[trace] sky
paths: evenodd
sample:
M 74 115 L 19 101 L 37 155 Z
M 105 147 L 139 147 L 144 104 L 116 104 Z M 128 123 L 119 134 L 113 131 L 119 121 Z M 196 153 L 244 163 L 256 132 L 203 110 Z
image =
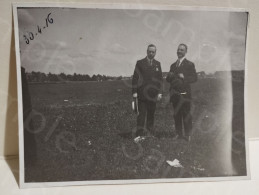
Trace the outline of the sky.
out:
M 18 8 L 18 15 L 19 38 L 21 59 L 21 65 L 25 68 L 27 72 L 36 71 L 47 73 L 59 73 L 63 72 L 67 74 L 99 74 L 113 76 L 128 76 L 132 75 L 137 60 L 146 57 L 146 52 L 148 44 L 155 44 L 157 48 L 157 53 L 155 57 L 161 64 L 163 72 L 168 72 L 171 64 L 177 60 L 176 50 L 180 43 L 184 43 L 188 45 L 188 50 L 186 58 L 194 62 L 197 71 L 204 71 L 208 73 L 225 70 L 244 70 L 245 64 L 245 52 L 246 36 L 247 14 L 242 12 L 210 11 L 142 10 L 110 9 L 70 8 Z M 31 31 L 34 35 L 27 45 L 24 36 L 29 37 Z M 53 19 L 53 23 L 48 22 L 48 27 L 46 27 L 46 18 L 50 12 L 49 18 Z M 41 29 L 41 33 L 38 32 L 38 25 Z

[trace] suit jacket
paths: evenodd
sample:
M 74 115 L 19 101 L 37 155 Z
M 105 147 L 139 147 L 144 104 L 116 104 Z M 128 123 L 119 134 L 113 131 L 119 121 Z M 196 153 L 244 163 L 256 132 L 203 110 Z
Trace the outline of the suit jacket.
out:
M 162 72 L 160 62 L 154 59 L 153 58 L 152 67 L 149 63 L 147 57 L 145 58 L 137 61 L 134 71 L 132 81 L 132 94 L 137 92 L 138 96 L 138 99 L 143 100 L 147 100 L 156 101 L 157 95 L 162 92 L 163 81 L 162 76 Z
M 186 59 L 184 59 L 180 65 L 180 67 L 176 67 L 177 62 L 173 63 L 170 68 L 170 71 L 167 76 L 166 81 L 170 83 L 170 95 L 171 97 L 174 95 L 178 95 L 182 93 L 186 93 L 184 97 L 189 98 L 191 98 L 191 88 L 190 84 L 196 82 L 197 80 L 197 75 L 194 63 Z M 181 72 L 184 76 L 184 78 L 183 79 L 179 77 L 179 75 Z

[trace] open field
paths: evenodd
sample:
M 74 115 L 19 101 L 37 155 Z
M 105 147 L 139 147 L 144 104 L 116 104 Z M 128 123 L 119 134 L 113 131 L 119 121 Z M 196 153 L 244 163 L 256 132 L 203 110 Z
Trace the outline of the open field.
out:
M 232 94 L 231 83 L 226 84 L 226 80 L 208 79 L 202 79 L 193 85 L 193 140 L 189 143 L 183 140 L 177 141 L 171 140 L 174 133 L 173 108 L 169 103 L 168 90 L 168 84 L 164 83 L 165 93 L 163 99 L 157 105 L 155 121 L 156 138 L 147 138 L 142 144 L 134 144 L 132 137 L 136 124 L 136 116 L 131 109 L 131 94 L 130 81 L 82 82 L 78 82 L 51 84 L 29 84 L 29 87 L 34 115 L 33 119 L 35 146 L 32 146 L 32 151 L 36 152 L 36 159 L 31 163 L 26 164 L 25 177 L 25 182 L 66 181 L 91 180 L 160 178 L 203 177 L 246 175 L 246 169 L 244 145 L 244 101 L 243 96 L 244 82 L 233 82 L 233 99 Z M 172 168 L 165 161 L 178 159 L 184 168 Z M 229 118 L 224 116 L 230 112 Z M 233 106 L 228 106 L 233 101 Z

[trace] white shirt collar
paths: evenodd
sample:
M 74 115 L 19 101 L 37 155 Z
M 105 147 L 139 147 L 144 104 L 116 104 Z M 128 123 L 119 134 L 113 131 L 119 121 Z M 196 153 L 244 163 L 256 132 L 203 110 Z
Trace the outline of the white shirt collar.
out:
M 151 59 L 150 60 L 147 56 L 148 61 L 153 61 L 154 59 L 155 58 Z
M 179 67 L 185 58 L 185 56 L 179 59 L 179 62 L 180 60 Z

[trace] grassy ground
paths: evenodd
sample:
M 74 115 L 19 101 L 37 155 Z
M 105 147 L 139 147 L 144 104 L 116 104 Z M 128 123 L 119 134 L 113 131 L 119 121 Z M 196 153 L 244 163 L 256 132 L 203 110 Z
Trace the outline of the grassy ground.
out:
M 233 147 L 231 144 L 232 121 L 226 120 L 222 116 L 225 111 L 223 102 L 227 102 L 232 98 L 224 92 L 231 90 L 223 80 L 203 79 L 193 85 L 193 118 L 194 124 L 192 141 L 188 144 L 185 140 L 175 141 L 171 140 L 174 133 L 173 108 L 169 103 L 168 90 L 169 85 L 165 84 L 165 92 L 163 100 L 158 103 L 156 112 L 155 121 L 156 138 L 149 138 L 140 144 L 134 144 L 132 136 L 136 126 L 136 116 L 131 109 L 131 94 L 130 81 L 86 82 L 79 82 L 52 84 L 33 84 L 29 85 L 34 113 L 33 121 L 35 130 L 34 137 L 36 145 L 32 147 L 36 152 L 36 159 L 33 164 L 26 165 L 25 176 L 26 182 L 65 181 L 119 179 L 162 178 L 197 177 L 203 177 L 237 175 L 246 175 L 245 154 L 243 145 L 239 143 L 243 143 L 244 122 L 243 117 L 243 83 L 233 83 L 234 105 L 235 111 L 233 117 L 238 134 L 238 141 Z M 234 169 L 223 166 L 231 162 L 232 152 L 231 147 L 228 155 L 229 159 L 223 160 L 222 152 L 224 143 L 239 150 L 235 156 L 235 160 L 241 162 L 233 164 Z M 178 159 L 185 168 L 172 168 L 165 161 Z

